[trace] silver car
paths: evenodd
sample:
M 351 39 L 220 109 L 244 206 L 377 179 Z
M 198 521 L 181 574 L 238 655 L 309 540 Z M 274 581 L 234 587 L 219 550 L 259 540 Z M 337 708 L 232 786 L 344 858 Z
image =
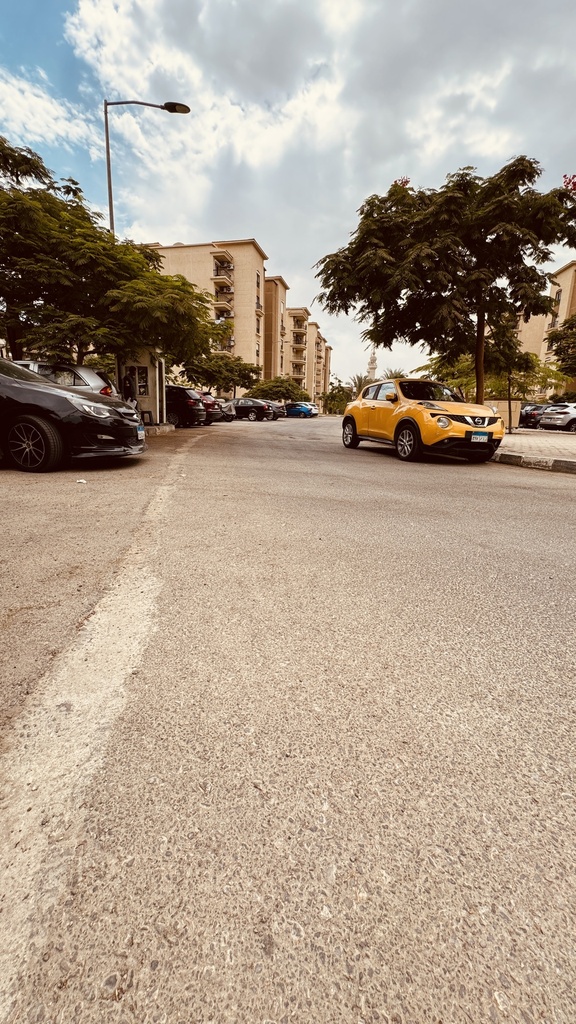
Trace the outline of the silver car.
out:
M 548 429 L 563 430 L 576 433 L 576 403 L 559 403 L 546 407 L 538 424 L 540 429 Z
M 95 392 L 109 397 L 118 395 L 118 392 L 112 381 L 105 371 L 92 369 L 84 365 L 80 366 L 62 363 L 53 363 L 31 360 L 13 360 L 16 364 L 39 374 L 43 377 L 61 385 L 74 388 L 86 392 Z

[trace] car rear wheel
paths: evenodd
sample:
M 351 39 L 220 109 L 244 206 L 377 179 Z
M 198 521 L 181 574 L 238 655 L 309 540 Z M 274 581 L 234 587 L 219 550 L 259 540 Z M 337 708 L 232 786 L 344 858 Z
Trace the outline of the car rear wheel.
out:
M 306 418 L 306 413 L 304 413 L 303 411 L 299 413 L 299 418 Z
M 572 433 L 576 433 L 576 420 L 575 420 L 570 423 L 569 423 L 567 427 L 567 431 Z
M 415 425 L 409 423 L 405 423 L 400 425 L 395 438 L 395 447 L 397 456 L 403 461 L 412 461 L 417 460 L 421 452 L 421 443 L 419 434 Z
M 64 455 L 64 447 L 61 435 L 55 427 L 47 421 L 35 416 L 20 417 L 8 430 L 6 447 L 9 460 L 19 469 L 28 472 L 48 472 L 56 468 L 62 462 Z
M 491 460 L 493 456 L 492 452 L 487 453 L 471 453 L 466 456 L 467 461 L 471 463 L 485 463 Z
M 247 418 L 251 421 L 256 421 L 258 417 L 258 413 L 254 410 L 250 410 L 248 413 L 248 417 Z
M 342 437 L 343 443 L 346 448 L 353 449 L 358 448 L 360 441 L 357 435 L 355 424 L 353 420 L 347 420 L 343 426 Z
M 179 425 L 180 421 L 178 414 L 173 411 L 167 413 L 166 419 L 168 423 L 175 426 L 175 427 Z

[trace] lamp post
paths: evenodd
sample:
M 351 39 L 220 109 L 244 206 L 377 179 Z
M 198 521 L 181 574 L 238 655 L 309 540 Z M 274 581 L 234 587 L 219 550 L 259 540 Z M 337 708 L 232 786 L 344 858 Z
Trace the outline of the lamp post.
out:
M 190 112 L 190 107 L 184 104 L 170 101 L 163 104 L 157 104 L 141 101 L 110 101 L 104 100 L 104 115 L 106 159 L 109 214 L 109 225 L 110 233 L 115 234 L 112 185 L 110 153 L 108 115 L 108 107 L 120 105 L 137 105 L 156 108 L 172 113 L 186 114 Z

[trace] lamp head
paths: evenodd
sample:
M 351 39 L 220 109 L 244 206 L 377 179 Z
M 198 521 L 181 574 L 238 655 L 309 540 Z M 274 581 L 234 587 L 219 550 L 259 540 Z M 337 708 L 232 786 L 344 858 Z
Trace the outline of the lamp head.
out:
M 184 104 L 176 102 L 169 101 L 162 104 L 162 108 L 169 112 L 174 113 L 186 114 L 190 112 L 190 107 Z

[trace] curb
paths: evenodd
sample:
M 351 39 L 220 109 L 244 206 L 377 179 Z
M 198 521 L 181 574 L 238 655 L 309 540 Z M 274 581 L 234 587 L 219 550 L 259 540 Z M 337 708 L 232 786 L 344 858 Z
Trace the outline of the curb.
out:
M 175 430 L 175 426 L 173 424 L 169 424 L 160 424 L 148 426 L 145 426 L 145 433 L 147 437 L 152 436 L 156 436 L 161 434 L 165 434 Z
M 549 458 L 537 456 L 515 454 L 503 452 L 496 452 L 491 461 L 509 465 L 520 466 L 525 468 L 529 468 L 564 473 L 576 474 L 576 461 L 556 458 Z

